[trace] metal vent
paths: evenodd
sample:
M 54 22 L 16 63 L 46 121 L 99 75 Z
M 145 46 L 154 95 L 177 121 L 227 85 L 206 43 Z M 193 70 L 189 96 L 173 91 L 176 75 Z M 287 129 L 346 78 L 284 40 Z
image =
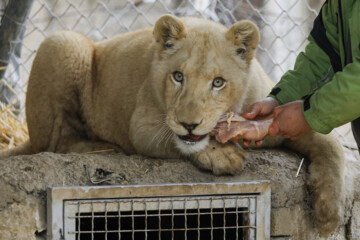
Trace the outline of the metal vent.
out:
M 107 239 L 133 239 L 137 240 L 148 239 L 160 239 L 207 239 L 270 239 L 270 190 L 269 183 L 264 181 L 255 182 L 180 184 L 119 186 L 61 188 L 49 188 L 48 193 L 48 239 L 100 240 Z

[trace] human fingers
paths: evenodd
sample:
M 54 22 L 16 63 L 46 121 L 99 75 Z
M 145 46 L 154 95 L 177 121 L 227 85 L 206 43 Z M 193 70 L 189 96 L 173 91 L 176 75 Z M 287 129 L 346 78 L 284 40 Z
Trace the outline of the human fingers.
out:
M 296 135 L 298 136 L 292 136 L 288 138 L 293 141 L 300 139 L 299 138 L 303 135 Z
M 243 145 L 246 147 L 249 147 L 252 141 L 244 139 L 243 141 Z M 263 140 L 257 140 L 259 141 L 255 141 L 255 143 L 257 146 L 261 146 L 263 142 Z
M 243 144 L 245 147 L 249 147 L 251 143 L 251 141 L 249 140 L 243 139 Z

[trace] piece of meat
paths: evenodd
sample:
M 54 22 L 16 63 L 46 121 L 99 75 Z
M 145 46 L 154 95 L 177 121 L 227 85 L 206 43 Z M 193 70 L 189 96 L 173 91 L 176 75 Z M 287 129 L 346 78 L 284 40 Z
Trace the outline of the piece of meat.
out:
M 221 116 L 215 129 L 210 134 L 216 137 L 214 138 L 221 143 L 225 143 L 231 140 L 236 142 L 240 139 L 255 140 L 261 140 L 268 134 L 268 130 L 274 119 L 259 120 L 255 121 L 247 120 L 244 118 L 231 112 L 230 112 Z

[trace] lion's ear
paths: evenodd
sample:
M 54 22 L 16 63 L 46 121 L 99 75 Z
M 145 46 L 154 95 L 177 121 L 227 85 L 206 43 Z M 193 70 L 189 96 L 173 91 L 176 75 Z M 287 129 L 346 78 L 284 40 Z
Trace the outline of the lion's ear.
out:
M 159 18 L 155 24 L 154 28 L 153 33 L 155 40 L 161 44 L 165 48 L 172 48 L 174 45 L 175 41 L 180 39 L 184 37 L 186 37 L 187 32 L 185 27 L 182 21 L 176 17 L 169 15 L 165 15 L 160 18 Z
M 243 20 L 236 23 L 228 30 L 226 34 L 226 38 L 231 41 L 238 47 L 236 52 L 240 55 L 249 63 L 253 57 L 254 55 L 255 50 L 259 43 L 260 39 L 260 34 L 258 28 L 253 22 L 247 20 Z

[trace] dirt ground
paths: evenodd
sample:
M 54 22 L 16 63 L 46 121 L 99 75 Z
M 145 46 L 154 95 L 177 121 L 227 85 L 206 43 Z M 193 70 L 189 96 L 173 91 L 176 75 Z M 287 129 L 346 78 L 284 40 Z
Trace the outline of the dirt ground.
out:
M 306 187 L 307 169 L 307 159 L 301 169 L 298 178 L 296 176 L 302 156 L 284 149 L 250 151 L 245 169 L 234 176 L 215 176 L 209 172 L 201 171 L 186 160 L 162 159 L 152 159 L 137 155 L 129 156 L 121 154 L 65 154 L 43 153 L 30 156 L 18 156 L 0 160 L 0 239 L 14 239 L 21 240 L 46 239 L 46 188 L 53 186 L 79 186 L 92 185 L 87 174 L 86 166 L 91 176 L 95 176 L 96 169 L 113 172 L 111 184 L 142 184 L 165 183 L 206 182 L 241 181 L 265 179 L 271 181 L 272 200 L 271 227 L 271 234 L 273 240 L 298 239 L 318 239 L 315 227 L 313 226 L 311 214 L 311 198 Z M 360 239 L 360 192 L 359 187 L 360 173 L 360 166 L 359 161 L 352 153 L 348 153 L 348 158 L 346 179 L 347 195 L 346 212 L 343 225 L 329 239 Z

